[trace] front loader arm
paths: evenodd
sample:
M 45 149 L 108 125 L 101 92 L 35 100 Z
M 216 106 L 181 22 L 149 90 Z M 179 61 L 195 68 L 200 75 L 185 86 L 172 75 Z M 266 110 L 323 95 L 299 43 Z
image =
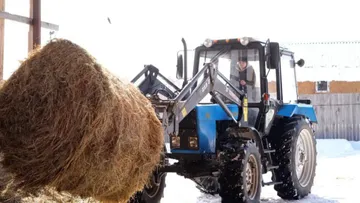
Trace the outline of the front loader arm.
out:
M 239 90 L 230 83 L 222 74 L 218 72 L 217 68 L 208 62 L 200 72 L 198 72 L 189 84 L 187 84 L 177 97 L 174 99 L 175 105 L 171 112 L 175 115 L 173 121 L 169 126 L 168 133 L 173 133 L 178 134 L 179 127 L 179 123 L 185 118 L 187 114 L 195 108 L 198 103 L 210 93 L 219 105 L 222 107 L 229 117 L 231 117 L 235 123 L 238 123 L 227 106 L 220 96 L 221 95 L 241 107 L 241 100 L 234 92 L 243 97 L 244 92 Z M 191 88 L 197 81 L 202 75 L 204 76 L 201 82 L 196 87 L 189 95 L 185 101 L 182 101 L 183 97 L 190 92 Z M 219 76 L 225 81 L 225 85 L 220 81 Z
M 151 100 L 156 112 L 159 116 L 159 119 L 162 121 L 165 132 L 169 135 L 178 135 L 179 129 L 179 124 L 198 104 L 202 100 L 209 94 L 214 98 L 217 103 L 221 106 L 229 117 L 237 124 L 239 123 L 234 117 L 222 98 L 226 98 L 239 106 L 239 107 L 243 105 L 239 97 L 246 95 L 241 91 L 231 84 L 229 80 L 222 74 L 218 70 L 211 62 L 204 65 L 204 66 L 182 90 L 159 73 L 159 70 L 155 67 L 151 65 L 147 65 L 131 82 L 134 83 L 138 81 L 143 74 L 145 78 L 138 86 L 141 92 L 145 95 L 152 95 Z M 160 99 L 155 96 L 158 92 L 164 94 L 167 98 L 166 100 Z M 199 84 L 198 83 L 194 90 L 193 87 L 202 76 L 203 78 Z M 157 77 L 163 79 L 166 83 L 161 82 Z M 176 90 L 174 91 L 170 90 L 169 86 Z M 221 78 L 225 82 L 221 83 Z

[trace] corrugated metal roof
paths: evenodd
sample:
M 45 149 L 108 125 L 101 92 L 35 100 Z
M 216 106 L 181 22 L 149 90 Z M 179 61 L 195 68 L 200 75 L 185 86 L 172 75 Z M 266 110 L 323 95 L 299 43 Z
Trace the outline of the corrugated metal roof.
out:
M 307 68 L 333 67 L 342 68 L 355 68 L 360 67 L 360 41 L 345 41 L 341 42 L 306 42 L 290 43 L 285 45 L 294 52 L 297 58 L 302 58 L 306 61 L 305 66 Z
M 288 43 L 284 43 L 284 45 L 324 45 L 341 44 L 360 44 L 360 41 L 324 41 L 322 42 L 296 42 Z

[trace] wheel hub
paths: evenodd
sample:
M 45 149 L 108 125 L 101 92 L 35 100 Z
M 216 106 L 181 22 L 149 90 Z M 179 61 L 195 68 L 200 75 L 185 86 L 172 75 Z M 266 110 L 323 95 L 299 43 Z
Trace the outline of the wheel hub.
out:
M 252 185 L 252 180 L 253 182 L 252 177 L 252 171 L 250 163 L 247 163 L 246 173 L 246 177 L 247 191 L 249 191 Z
M 309 157 L 313 157 L 315 154 L 313 147 L 312 138 L 310 133 L 307 129 L 303 129 L 300 133 L 300 134 L 297 140 L 296 147 L 295 160 L 296 174 L 300 184 L 302 187 L 306 187 L 308 184 L 311 178 L 312 172 L 311 172 L 313 165 L 313 161 L 309 160 Z
M 246 190 L 250 199 L 254 199 L 257 193 L 258 185 L 258 176 L 257 176 L 259 168 L 257 163 L 256 160 L 255 156 L 251 155 L 250 154 L 249 159 L 246 165 L 245 174 Z
M 296 164 L 296 171 L 298 179 L 302 175 L 304 167 L 306 154 L 305 155 L 304 144 L 302 138 L 303 137 L 299 137 L 298 139 L 296 151 L 296 158 L 295 156 Z

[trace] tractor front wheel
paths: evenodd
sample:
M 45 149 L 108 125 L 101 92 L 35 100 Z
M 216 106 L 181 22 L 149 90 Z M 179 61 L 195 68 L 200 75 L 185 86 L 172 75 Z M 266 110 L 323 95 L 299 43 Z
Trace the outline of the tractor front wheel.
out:
M 256 203 L 260 202 L 260 198 L 262 177 L 262 167 L 260 154 L 257 147 L 254 142 L 250 141 L 239 140 L 239 138 L 232 139 L 234 138 L 229 137 L 229 142 L 221 148 L 223 148 L 220 158 L 221 164 L 219 181 L 220 187 L 220 192 L 219 194 L 223 203 L 233 202 L 242 203 Z
M 316 141 L 314 136 L 314 132 L 308 121 L 301 117 L 291 118 L 282 120 L 276 125 L 276 129 L 272 135 L 271 142 L 272 148 L 276 150 L 276 151 L 273 157 L 279 168 L 274 170 L 276 181 L 282 182 L 282 184 L 275 185 L 274 188 L 277 192 L 279 197 L 289 200 L 301 199 L 309 194 L 313 185 L 316 167 Z
M 164 192 L 166 185 L 166 179 L 167 173 L 165 172 L 160 172 L 157 170 L 155 170 L 152 175 L 150 180 L 150 184 L 146 185 L 143 190 L 136 193 L 128 202 L 129 203 L 160 203 L 161 200 L 164 196 Z M 165 165 L 165 166 L 169 164 L 169 162 L 168 157 L 167 159 L 163 153 L 161 155 L 161 161 L 160 165 Z M 164 151 L 166 151 L 166 149 L 164 146 Z
M 145 187 L 142 191 L 137 193 L 128 203 L 160 203 L 160 201 L 163 197 L 164 190 L 166 185 L 165 181 L 167 173 L 166 175 L 166 173 L 159 177 L 158 177 L 155 175 L 152 176 L 151 184 L 149 186 L 145 186 Z

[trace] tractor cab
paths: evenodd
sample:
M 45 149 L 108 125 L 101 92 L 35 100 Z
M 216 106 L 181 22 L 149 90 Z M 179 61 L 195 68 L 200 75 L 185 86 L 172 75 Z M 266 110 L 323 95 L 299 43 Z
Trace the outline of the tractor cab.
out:
M 240 89 L 246 89 L 250 103 L 259 103 L 266 92 L 272 98 L 279 100 L 284 100 L 285 104 L 297 101 L 296 76 L 295 66 L 297 63 L 300 67 L 304 65 L 304 60 L 301 59 L 295 63 L 294 54 L 286 49 L 279 47 L 279 43 L 267 41 L 268 42 L 259 41 L 253 38 L 243 37 L 245 38 L 217 40 L 206 39 L 203 45 L 197 47 L 194 51 L 192 61 L 193 68 L 192 71 L 193 78 L 203 67 L 207 63 L 212 63 L 217 66 L 219 72 L 229 79 L 233 85 Z M 184 84 L 188 84 L 187 63 L 187 53 L 184 52 L 185 60 L 182 54 L 178 54 L 177 73 L 177 79 L 184 79 Z M 240 82 L 244 79 L 245 83 Z
M 225 48 L 226 52 L 222 54 L 213 62 L 218 69 L 218 71 L 222 74 L 237 88 L 246 92 L 247 93 L 248 101 L 252 103 L 259 102 L 261 101 L 260 80 L 260 69 L 259 50 L 251 48 L 249 49 L 242 49 L 232 48 L 229 46 Z M 221 48 L 210 50 L 206 49 L 199 51 L 199 55 L 197 63 L 195 66 L 200 68 L 206 63 L 210 61 L 211 59 L 216 58 Z M 221 81 L 225 84 L 225 81 Z
M 245 38 L 217 40 L 206 39 L 203 45 L 197 47 L 194 51 L 192 77 L 195 77 L 200 70 L 208 63 L 213 64 L 221 75 L 228 79 L 232 85 L 246 93 L 249 109 L 249 124 L 257 128 L 261 128 L 260 126 L 262 115 L 258 113 L 264 108 L 264 101 L 270 100 L 274 102 L 289 103 L 293 103 L 298 100 L 296 76 L 295 65 L 298 64 L 302 66 L 304 62 L 301 60 L 295 64 L 293 53 L 285 49 L 280 47 L 278 43 L 268 41 L 266 42 L 259 41 L 253 38 L 243 37 Z M 184 79 L 184 85 L 188 84 L 187 57 L 187 53 L 184 51 L 184 61 L 182 54 L 178 55 L 177 74 L 177 79 Z M 214 103 L 213 97 L 209 94 L 199 103 Z M 202 78 L 198 78 L 197 82 L 191 87 L 194 91 Z M 224 97 L 224 103 L 232 103 Z M 227 86 L 229 86 L 225 80 L 220 81 Z

